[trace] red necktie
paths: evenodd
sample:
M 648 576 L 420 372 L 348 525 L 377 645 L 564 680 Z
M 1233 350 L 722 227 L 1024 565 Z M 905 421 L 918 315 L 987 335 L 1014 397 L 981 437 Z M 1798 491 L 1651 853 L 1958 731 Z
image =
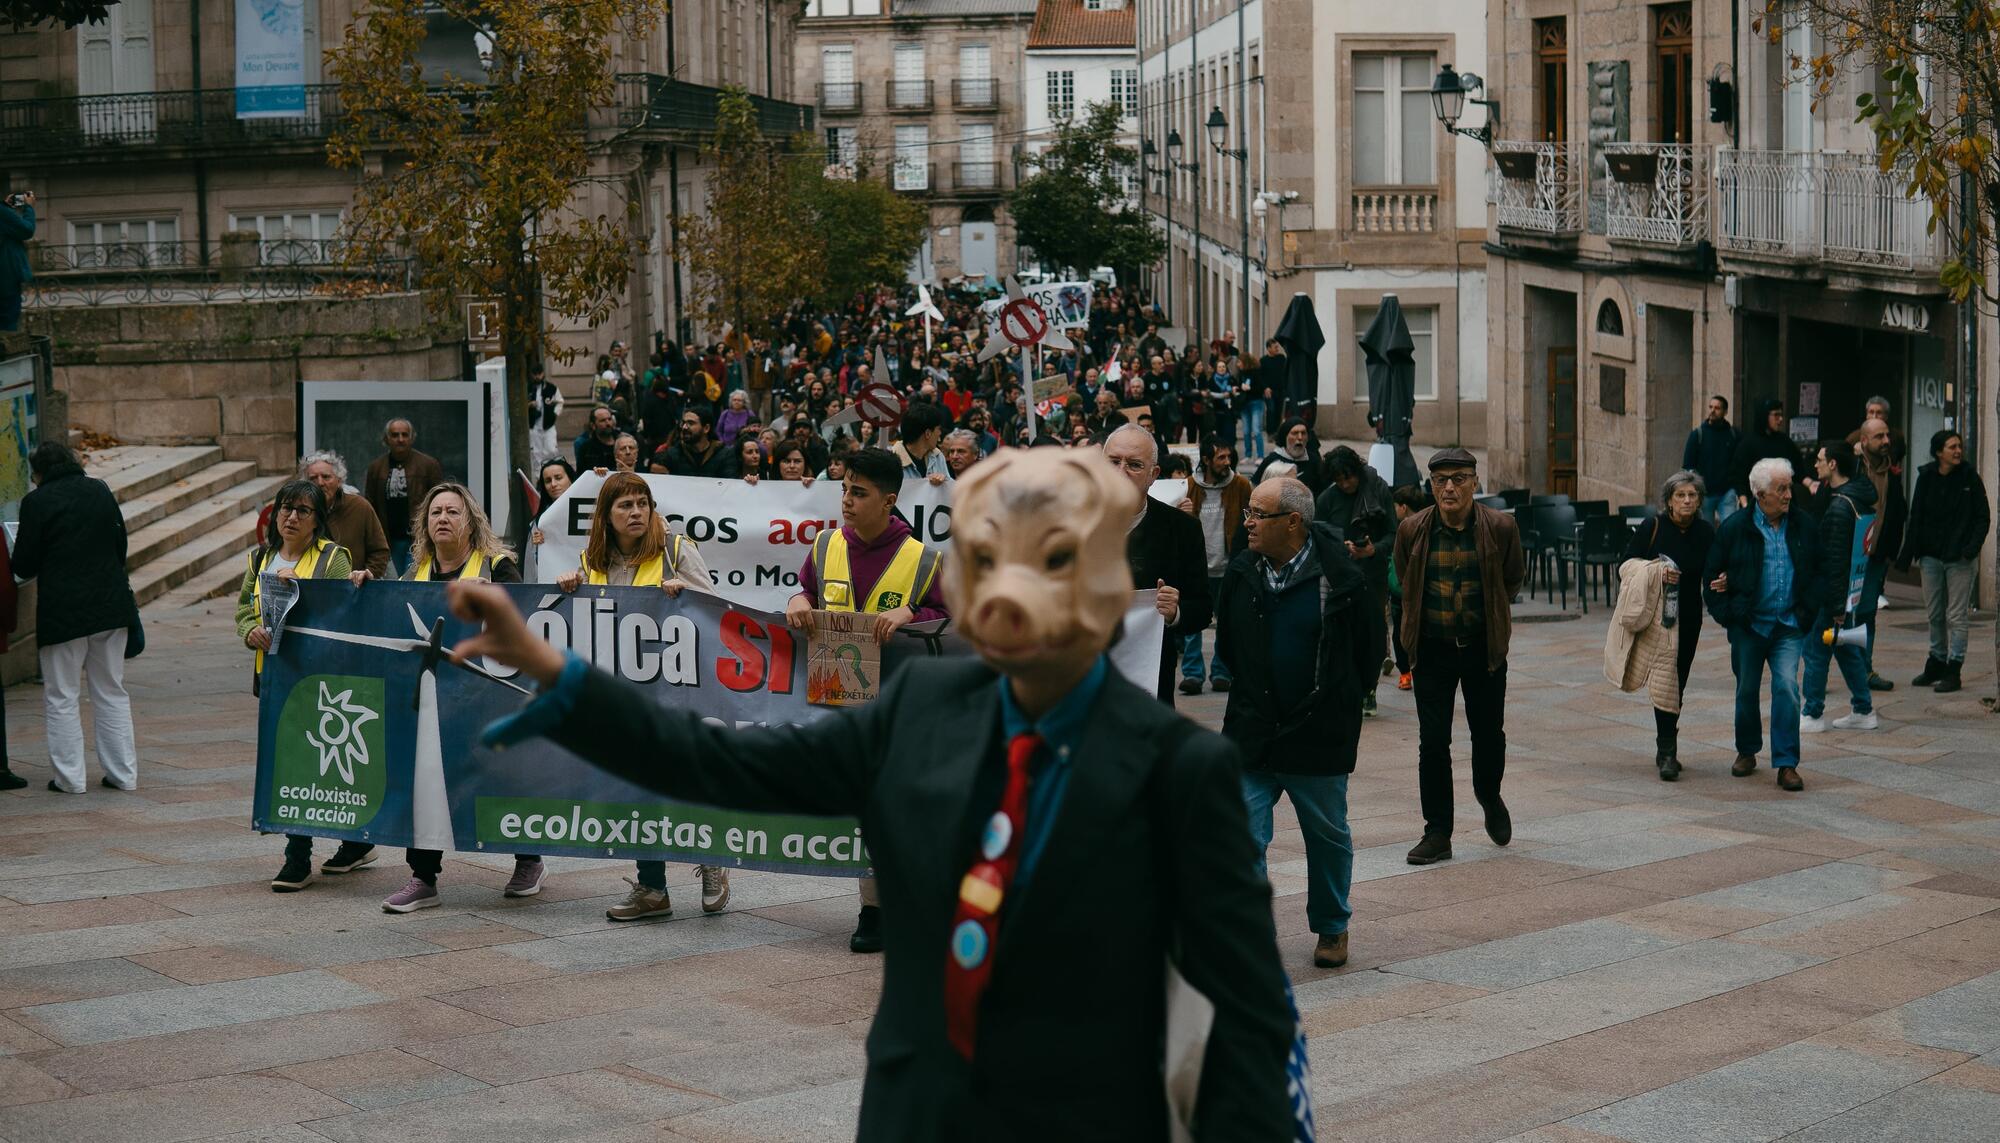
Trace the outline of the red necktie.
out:
M 973 1058 L 980 1000 L 990 980 L 1000 909 L 1016 871 L 1024 836 L 1030 761 L 1045 740 L 1031 732 L 1012 737 L 1007 746 L 1007 778 L 999 807 L 982 831 L 979 856 L 961 881 L 958 904 L 949 941 L 945 978 L 947 1031 L 951 1043 L 968 1062 Z

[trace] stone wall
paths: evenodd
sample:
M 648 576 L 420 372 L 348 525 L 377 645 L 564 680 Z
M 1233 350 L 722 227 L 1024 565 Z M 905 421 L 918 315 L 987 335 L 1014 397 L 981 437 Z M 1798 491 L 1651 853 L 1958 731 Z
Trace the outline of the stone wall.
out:
M 396 294 L 371 297 L 61 307 L 36 315 L 55 340 L 54 388 L 68 396 L 70 426 L 112 434 L 125 443 L 159 445 L 217 443 L 229 459 L 255 461 L 263 473 L 288 470 L 296 459 L 296 382 L 310 380 L 425 380 L 461 378 L 463 342 L 434 322 L 417 294 Z

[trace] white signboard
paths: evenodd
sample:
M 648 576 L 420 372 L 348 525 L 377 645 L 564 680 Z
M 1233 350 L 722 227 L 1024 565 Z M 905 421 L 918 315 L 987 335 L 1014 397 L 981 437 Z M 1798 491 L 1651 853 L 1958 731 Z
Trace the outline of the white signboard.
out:
M 1038 303 L 1049 316 L 1058 330 L 1084 329 L 1088 327 L 1094 283 L 1090 281 L 1071 281 L 1024 286 L 1023 292 Z M 983 303 L 980 309 L 990 329 L 1008 298 L 1003 296 Z
M 238 119 L 304 117 L 307 113 L 305 82 L 305 0 L 236 0 L 236 103 Z
M 765 480 L 753 485 L 740 479 L 646 475 L 659 511 L 677 531 L 695 541 L 716 583 L 717 592 L 734 602 L 778 612 L 798 589 L 798 573 L 820 531 L 840 527 L 841 483 L 819 479 L 809 487 L 789 481 Z M 537 520 L 544 542 L 535 552 L 534 580 L 547 583 L 578 567 L 603 477 L 586 471 Z M 918 537 L 930 546 L 948 546 L 950 537 L 950 483 L 935 487 L 920 479 L 904 483 L 897 506 Z

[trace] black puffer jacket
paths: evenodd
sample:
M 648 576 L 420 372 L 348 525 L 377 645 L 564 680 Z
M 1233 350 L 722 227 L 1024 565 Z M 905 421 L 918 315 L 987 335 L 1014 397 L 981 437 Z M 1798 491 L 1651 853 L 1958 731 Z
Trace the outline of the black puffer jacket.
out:
M 36 612 L 37 642 L 44 647 L 108 631 L 130 628 L 138 622 L 138 612 L 126 572 L 127 535 L 119 505 L 107 485 L 74 465 L 56 468 L 22 502 L 19 530 L 12 556 L 12 572 L 22 580 L 40 578 Z
M 1299 576 L 1308 584 L 1296 590 L 1318 592 L 1319 632 L 1312 656 L 1312 680 L 1289 679 L 1285 688 L 1303 693 L 1296 703 L 1281 702 L 1274 670 L 1276 641 L 1291 634 L 1278 623 L 1279 599 L 1269 588 L 1263 556 L 1246 550 L 1229 561 L 1216 599 L 1217 655 L 1233 666 L 1234 680 L 1224 718 L 1223 733 L 1241 749 L 1245 769 L 1325 776 L 1354 771 L 1361 727 L 1361 699 L 1380 664 L 1385 635 L 1382 610 L 1370 594 L 1363 574 L 1329 526 L 1317 522 L 1310 527 L 1313 550 Z
M 1897 562 L 1904 571 L 1916 560 L 1930 557 L 1950 562 L 1977 558 L 1992 523 L 1984 482 L 1969 465 L 1961 464 L 1949 474 L 1940 475 L 1936 460 L 1920 467 Z
M 1825 508 L 1816 521 L 1815 544 L 1820 572 L 1809 586 L 1814 588 L 1811 601 L 1817 609 L 1816 629 L 1827 624 L 1831 618 L 1845 613 L 1849 586 L 1854 527 L 1865 517 L 1869 526 L 1878 525 L 1877 494 L 1872 482 L 1864 476 L 1850 479 L 1830 491 Z M 1859 602 L 1856 619 L 1862 622 L 1876 610 L 1876 600 L 1866 599 Z

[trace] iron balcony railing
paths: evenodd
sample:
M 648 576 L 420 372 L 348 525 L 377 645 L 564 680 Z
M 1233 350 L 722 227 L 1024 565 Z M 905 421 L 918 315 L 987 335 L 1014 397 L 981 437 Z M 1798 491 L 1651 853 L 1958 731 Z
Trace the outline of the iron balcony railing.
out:
M 933 104 L 932 96 L 933 84 L 931 80 L 892 80 L 886 82 L 888 108 L 893 111 L 929 111 Z
M 1873 156 L 1822 152 L 1748 151 L 1719 148 L 1715 159 L 1715 242 L 1723 252 L 1740 256 L 1799 262 L 1818 260 L 1838 266 L 1922 273 L 1936 272 L 1951 252 L 1949 227 L 1932 228 L 1933 210 L 1927 198 L 1907 196 L 1911 172 L 1901 165 L 1884 171 Z
M 1493 149 L 1495 177 L 1492 194 L 1500 227 L 1553 235 L 1575 235 L 1583 229 L 1585 209 L 1583 188 L 1584 152 L 1580 143 L 1556 142 L 1495 141 Z
M 927 192 L 936 187 L 936 169 L 935 164 L 903 159 L 899 157 L 890 164 L 888 175 L 890 185 L 893 190 L 901 192 Z
M 990 78 L 960 78 L 951 80 L 953 106 L 962 109 L 991 109 L 998 106 L 999 98 L 998 81 Z
M 651 73 L 622 73 L 617 76 L 620 125 L 626 129 L 691 134 L 714 131 L 722 90 Z M 770 139 L 786 138 L 814 129 L 814 110 L 810 106 L 750 94 L 761 134 Z
M 857 114 L 863 110 L 863 85 L 857 82 L 829 82 L 818 85 L 818 105 L 822 114 Z
M 1601 185 L 1607 237 L 1672 248 L 1688 247 L 1707 238 L 1709 191 L 1706 149 L 1686 144 L 1610 143 L 1601 145 L 1610 177 Z
M 205 261 L 200 243 L 124 241 L 71 245 L 30 243 L 27 248 L 34 278 L 24 287 L 24 305 L 29 308 L 183 302 L 249 301 L 282 298 L 357 296 L 413 290 L 418 285 L 415 260 L 385 248 L 355 247 L 343 240 L 227 239 L 209 245 Z
M 312 85 L 304 88 L 305 110 L 297 116 L 237 119 L 237 88 L 0 100 L 0 149 L 11 155 L 43 154 L 115 147 L 260 145 L 289 141 L 311 142 L 325 138 L 340 114 L 338 85 Z

